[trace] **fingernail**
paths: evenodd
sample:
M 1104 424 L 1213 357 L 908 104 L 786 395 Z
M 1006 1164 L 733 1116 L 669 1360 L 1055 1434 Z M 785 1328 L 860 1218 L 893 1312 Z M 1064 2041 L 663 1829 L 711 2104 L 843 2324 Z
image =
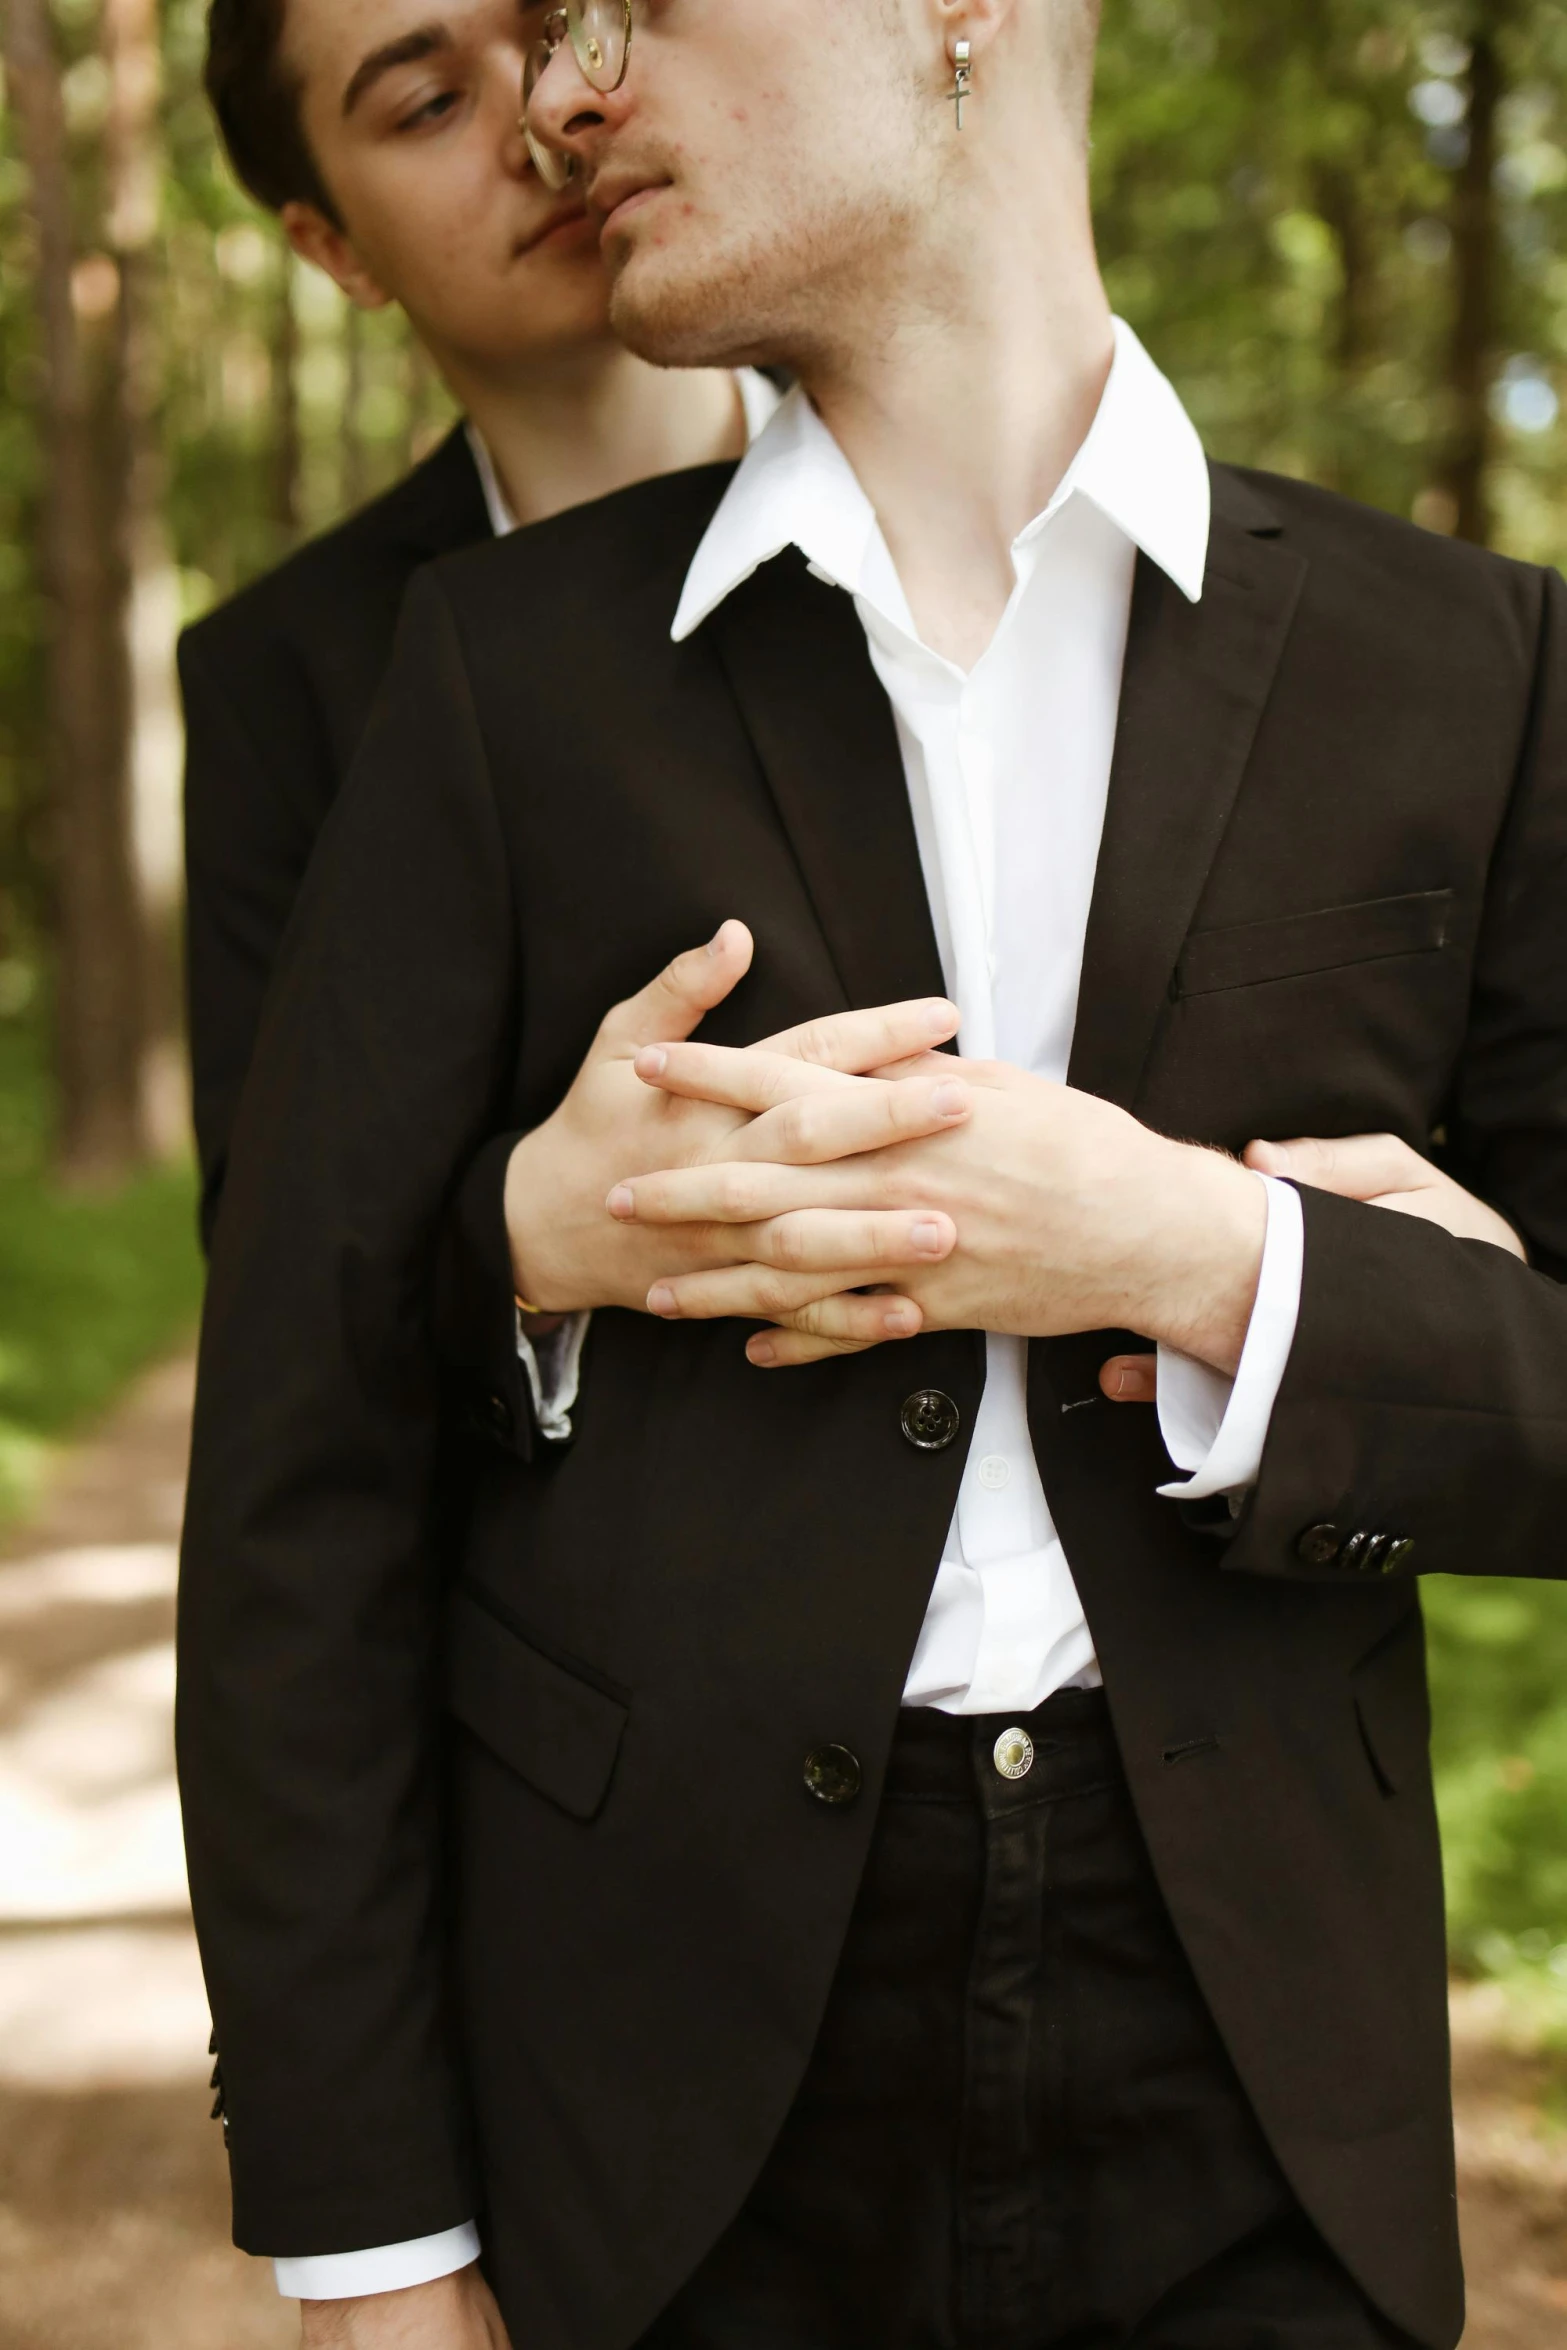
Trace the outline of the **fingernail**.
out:
M 636 1056 L 634 1066 L 638 1075 L 644 1077 L 656 1077 L 662 1075 L 666 1069 L 668 1056 L 662 1047 L 646 1046 L 640 1050 Z
M 964 1089 L 956 1083 L 945 1082 L 937 1086 L 932 1096 L 932 1106 L 937 1115 L 945 1117 L 955 1117 L 964 1113 L 968 1105 Z
M 611 1215 L 622 1219 L 631 1217 L 634 1213 L 635 1203 L 634 1193 L 628 1185 L 622 1184 L 613 1188 L 608 1195 L 606 1204 Z
M 1114 1397 L 1118 1399 L 1122 1398 L 1126 1393 L 1128 1375 L 1124 1368 L 1117 1371 L 1115 1378 Z
M 883 1327 L 889 1336 L 911 1335 L 918 1325 L 918 1317 L 914 1310 L 906 1305 L 888 1309 L 884 1316 Z
M 776 1348 L 772 1340 L 758 1337 L 748 1341 L 746 1349 L 748 1360 L 754 1365 L 761 1367 L 769 1366 L 776 1361 Z
M 943 1248 L 945 1237 L 941 1224 L 929 1219 L 915 1222 L 911 1228 L 911 1238 L 913 1246 L 918 1253 L 936 1254 Z
M 677 1301 L 675 1293 L 670 1285 L 661 1282 L 654 1285 L 647 1294 L 647 1309 L 656 1316 L 672 1316 L 677 1310 Z

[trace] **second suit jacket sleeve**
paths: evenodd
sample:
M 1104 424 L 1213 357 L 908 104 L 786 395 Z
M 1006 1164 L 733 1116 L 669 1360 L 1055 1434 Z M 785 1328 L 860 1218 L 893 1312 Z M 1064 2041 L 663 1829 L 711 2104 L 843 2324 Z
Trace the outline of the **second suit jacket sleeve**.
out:
M 340 804 L 326 827 L 280 962 L 236 1126 L 204 1320 L 182 1576 L 178 1745 L 193 1904 L 222 2058 L 239 2244 L 260 2253 L 337 2253 L 442 2232 L 474 2210 L 461 2082 L 447 2009 L 437 1794 L 441 1529 L 437 1509 L 437 1372 L 429 1302 L 438 1231 L 458 1174 L 499 1126 L 514 1053 L 514 929 L 505 852 L 449 607 L 428 579 L 410 591 L 390 679 Z
M 187 996 L 194 1122 L 201 1178 L 200 1229 L 209 1250 L 227 1169 L 231 1135 L 273 968 L 335 782 L 333 750 L 308 693 L 277 658 L 255 667 L 267 714 L 261 728 L 233 692 L 226 663 L 198 628 L 181 639 L 179 664 L 186 742 L 185 801 Z
M 338 757 L 310 686 L 282 646 L 258 624 L 248 645 L 253 692 L 235 693 L 241 652 L 214 650 L 200 629 L 186 634 L 179 651 L 186 733 L 187 998 L 193 1113 L 200 1172 L 200 1232 L 210 1253 L 227 1174 L 232 1133 L 280 948 L 338 781 Z M 529 1384 L 518 1355 L 504 1212 L 504 1174 L 516 1134 L 488 1140 L 457 1190 L 442 1232 L 434 1331 L 451 1404 L 471 1433 L 518 1457 L 529 1458 L 536 1432 Z
M 1491 867 L 1477 947 L 1468 1027 L 1448 1102 L 1446 1162 L 1457 1179 L 1499 1208 L 1526 1241 L 1530 1264 L 1486 1243 L 1456 1240 L 1429 1223 L 1304 1188 L 1304 1272 L 1297 1332 L 1271 1422 L 1259 1486 L 1225 1556 L 1227 1566 L 1256 1573 L 1351 1578 L 1382 1569 L 1391 1548 L 1349 1538 L 1383 1533 L 1409 1542 L 1392 1571 L 1555 1575 L 1567 1571 L 1567 932 L 1567 585 L 1553 573 L 1543 580 L 1537 662 L 1510 807 Z

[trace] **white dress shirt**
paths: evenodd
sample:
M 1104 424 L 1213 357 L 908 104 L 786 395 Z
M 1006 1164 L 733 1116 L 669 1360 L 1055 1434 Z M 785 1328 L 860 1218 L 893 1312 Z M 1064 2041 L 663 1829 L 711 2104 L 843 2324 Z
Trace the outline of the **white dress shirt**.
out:
M 960 1049 L 1065 1081 L 1116 732 L 1134 569 L 1139 548 L 1195 603 L 1203 591 L 1210 517 L 1208 471 L 1200 442 L 1176 395 L 1128 327 L 1116 321 L 1114 363 L 1092 428 L 1052 499 L 1012 544 L 1015 586 L 991 643 L 969 672 L 922 644 L 872 505 L 832 436 L 800 390 L 791 393 L 738 470 L 692 562 L 673 628 L 677 641 L 691 634 L 744 579 L 786 547 L 798 547 L 816 577 L 850 594 L 893 711 L 946 986 L 961 1013 Z M 1025 1712 L 1062 1686 L 1099 1680 L 1091 1636 L 1034 1458 L 1026 1411 L 1026 1340 L 990 1334 L 985 1384 L 959 1494 L 904 1699 L 954 1712 Z M 1235 1382 L 1167 1349 L 1159 1350 L 1159 1411 L 1167 1450 L 1189 1478 L 1160 1490 L 1196 1500 L 1253 1484 L 1298 1311 L 1302 1225 L 1296 1193 L 1272 1182 L 1260 1292 Z
M 1140 548 L 1195 603 L 1203 592 L 1210 493 L 1202 446 L 1177 397 L 1130 330 L 1118 320 L 1112 373 L 1090 433 L 1049 505 L 1013 542 L 1016 585 L 990 646 L 968 673 L 922 644 L 872 506 L 836 442 L 798 388 L 782 401 L 743 459 L 691 563 L 671 632 L 680 642 L 766 560 L 797 546 L 818 578 L 852 596 L 875 669 L 892 705 L 945 982 L 961 1013 L 960 1049 L 1064 1082 L 1075 1022 L 1084 940 L 1108 792 L 1136 555 Z M 905 1690 L 905 1703 L 956 1712 L 1026 1712 L 1063 1685 L 1098 1682 L 1092 1639 L 1035 1461 L 1026 1418 L 1026 1340 L 989 1334 L 986 1378 L 958 1500 Z M 1299 1202 L 1291 1187 L 1268 1182 L 1267 1234 L 1258 1295 L 1235 1381 L 1161 1347 L 1157 1404 L 1166 1447 L 1187 1478 L 1159 1489 L 1171 1497 L 1236 1496 L 1253 1483 L 1298 1315 L 1302 1244 Z M 477 2257 L 477 2233 L 463 2229 L 383 2250 L 277 2263 L 281 2290 L 320 2298 L 363 2294 L 434 2277 Z M 568 1426 L 585 1317 L 575 1317 L 557 1381 L 525 1354 L 536 1398 L 560 1431 Z M 491 516 L 508 527 L 496 483 Z

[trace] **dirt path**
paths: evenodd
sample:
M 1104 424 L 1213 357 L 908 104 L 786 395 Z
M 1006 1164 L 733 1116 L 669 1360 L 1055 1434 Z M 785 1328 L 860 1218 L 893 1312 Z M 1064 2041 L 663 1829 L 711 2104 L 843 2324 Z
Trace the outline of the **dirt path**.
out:
M 0 2350 L 284 2350 L 298 2338 L 291 2306 L 278 2301 L 265 2268 L 228 2244 L 227 2181 L 217 2129 L 207 2121 L 207 2018 L 186 1905 L 170 1736 L 175 1551 L 188 1431 L 191 1367 L 182 1361 L 156 1371 L 70 1460 L 29 1527 L 0 1540 Z M 1472 2312 L 1463 2350 L 1567 2350 L 1567 2067 L 1508 2047 L 1505 2014 L 1492 1993 L 1475 1989 L 1454 1998 L 1460 2192 Z

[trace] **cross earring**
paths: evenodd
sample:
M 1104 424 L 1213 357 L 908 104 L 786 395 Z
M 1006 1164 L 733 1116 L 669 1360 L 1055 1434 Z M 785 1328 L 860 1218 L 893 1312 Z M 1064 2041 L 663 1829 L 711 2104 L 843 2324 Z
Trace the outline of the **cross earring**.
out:
M 954 86 L 949 95 L 949 102 L 954 104 L 956 127 L 961 130 L 963 122 L 963 103 L 970 93 L 972 73 L 971 62 L 971 45 L 967 38 L 957 40 L 954 47 Z

